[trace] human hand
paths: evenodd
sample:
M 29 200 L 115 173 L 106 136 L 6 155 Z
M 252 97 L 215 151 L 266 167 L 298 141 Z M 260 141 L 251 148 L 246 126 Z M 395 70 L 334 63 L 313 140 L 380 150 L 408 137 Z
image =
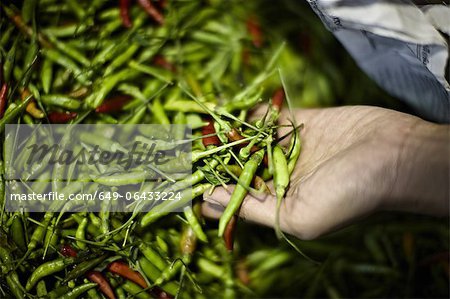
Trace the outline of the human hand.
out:
M 280 226 L 282 230 L 303 239 L 312 239 L 343 226 L 359 218 L 379 210 L 400 210 L 433 214 L 438 215 L 448 213 L 448 126 L 437 126 L 410 115 L 386 109 L 360 106 L 320 109 L 295 109 L 294 113 L 297 123 L 305 123 L 300 135 L 303 145 L 299 161 L 291 177 L 290 187 L 280 209 Z M 244 201 L 240 210 L 240 216 L 247 220 L 272 227 L 275 223 L 276 199 L 270 194 L 261 199 L 248 195 Z M 231 185 L 228 190 L 218 186 L 211 195 L 204 194 L 203 212 L 207 217 L 218 218 L 228 202 L 232 189 Z M 289 113 L 284 110 L 279 120 L 281 124 L 288 124 Z M 265 108 L 261 107 L 254 112 L 254 117 L 259 118 L 264 114 Z M 280 137 L 289 129 L 285 128 L 279 132 Z

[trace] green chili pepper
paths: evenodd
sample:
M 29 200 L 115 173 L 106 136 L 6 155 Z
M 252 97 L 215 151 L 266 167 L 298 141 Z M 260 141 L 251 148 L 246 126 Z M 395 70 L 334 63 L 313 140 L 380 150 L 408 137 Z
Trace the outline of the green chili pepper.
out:
M 86 14 L 85 10 L 83 8 L 77 0 L 68 0 L 66 1 L 71 10 L 76 16 L 79 20 L 83 20 L 85 18 Z
M 115 292 L 117 296 L 117 299 L 127 299 L 127 298 L 124 288 L 120 286 L 119 286 L 115 288 Z
M 98 293 L 96 289 L 93 288 L 93 289 L 88 290 L 87 293 L 89 299 L 102 299 L 102 298 L 99 293 Z
M 301 152 L 301 140 L 299 130 L 300 129 L 296 128 L 295 127 L 293 135 L 291 136 L 290 147 L 291 147 L 289 153 L 290 153 L 288 161 L 288 170 L 291 175 L 294 170 Z
M 173 79 L 173 74 L 170 72 L 166 70 L 145 65 L 140 64 L 135 61 L 130 61 L 128 65 L 129 65 L 129 67 L 137 71 L 153 76 L 158 79 L 166 83 L 171 83 Z
M 183 112 L 178 111 L 175 115 L 173 119 L 173 125 L 174 123 L 173 130 L 174 130 L 172 133 L 174 140 L 182 140 L 185 138 L 186 128 L 187 121 L 186 116 Z
M 152 297 L 138 285 L 128 280 L 125 280 L 123 284 L 121 285 L 124 290 L 135 298 L 142 299 L 151 299 Z
M 273 150 L 274 178 L 273 183 L 274 181 L 274 186 L 277 199 L 276 217 L 275 228 L 278 237 L 281 237 L 281 232 L 279 226 L 279 212 L 282 200 L 284 196 L 289 183 L 289 173 L 287 161 L 284 153 L 280 146 L 276 145 Z
M 27 250 L 26 240 L 25 239 L 24 232 L 24 228 L 22 220 L 22 218 L 19 213 L 15 213 L 15 214 L 12 219 L 12 223 L 10 229 L 10 234 L 11 238 L 13 241 L 18 247 L 18 248 L 24 252 Z
M 60 107 L 65 108 L 69 110 L 75 110 L 81 107 L 79 106 L 81 105 L 79 101 L 66 96 L 64 95 L 48 94 L 46 95 L 42 95 L 41 98 L 42 102 L 47 105 L 59 106 Z
M 41 70 L 41 74 L 40 76 L 43 89 L 45 94 L 48 94 L 50 90 L 52 84 L 53 72 L 53 63 L 51 59 L 46 58 L 43 62 Z
M 72 72 L 74 76 L 77 81 L 84 85 L 88 85 L 92 83 L 90 81 L 89 78 L 89 74 L 82 71 L 76 63 L 66 56 L 63 55 L 59 52 L 55 50 L 51 49 L 42 49 L 43 53 L 47 58 L 60 65 L 66 69 Z
M 26 290 L 29 291 L 35 286 L 38 281 L 45 277 L 53 274 L 63 270 L 68 266 L 74 263 L 74 258 L 58 258 L 58 259 L 41 264 L 31 275 L 28 280 L 26 284 Z
M 58 50 L 70 57 L 81 64 L 82 65 L 86 67 L 90 65 L 90 61 L 80 52 L 78 50 L 67 45 L 67 43 L 60 42 L 58 39 L 50 34 L 47 35 L 47 36 L 51 42 L 55 45 Z
M 25 124 L 32 125 L 36 124 L 34 122 L 33 116 L 32 118 L 29 114 L 24 114 L 22 118 Z
M 90 270 L 91 270 L 104 261 L 108 256 L 107 253 L 96 258 L 84 261 L 77 265 L 76 265 L 74 269 L 70 271 L 64 279 L 63 282 L 67 282 L 71 280 L 75 279 L 83 275 Z
M 43 218 L 42 225 L 37 227 L 34 231 L 27 246 L 27 252 L 25 256 L 35 249 L 39 244 L 43 242 L 47 229 L 48 225 L 50 224 L 51 220 L 53 217 L 53 213 L 49 212 L 45 213 Z
M 189 224 L 195 233 L 198 238 L 203 242 L 208 242 L 207 236 L 204 232 L 200 223 L 193 211 L 192 207 L 188 206 L 184 208 L 184 214 Z
M 11 78 L 11 74 L 13 70 L 15 61 L 16 53 L 18 45 L 20 39 L 16 38 L 11 48 L 7 53 L 3 65 L 3 77 L 5 81 L 5 82 L 9 82 Z
M 233 216 L 237 211 L 241 205 L 244 199 L 248 192 L 248 189 L 261 162 L 264 156 L 264 150 L 259 150 L 258 152 L 254 153 L 246 163 L 245 162 L 244 168 L 239 178 L 239 181 L 234 190 L 232 194 L 229 202 L 219 221 L 219 228 L 218 233 L 221 238 L 228 223 Z
M 84 33 L 90 27 L 86 24 L 74 23 L 75 24 L 71 24 L 62 26 L 56 26 L 46 27 L 43 31 L 47 36 L 52 35 L 50 36 L 57 37 L 70 37 Z M 67 0 L 70 1 L 74 1 L 72 0 Z
M 152 103 L 150 110 L 152 111 L 153 115 L 153 116 L 157 122 L 157 123 L 165 125 L 169 125 L 170 123 L 170 121 L 166 114 L 162 105 L 159 99 L 160 98 L 155 98 Z
M 32 19 L 35 13 L 36 8 L 38 3 L 38 0 L 26 0 L 23 2 L 22 9 L 22 18 L 25 23 L 29 23 Z
M 61 295 L 61 299 L 74 299 L 78 298 L 84 293 L 93 288 L 97 286 L 97 284 L 95 283 L 87 283 L 76 287 L 67 293 L 62 296 Z
M 193 229 L 189 226 L 185 226 L 180 240 L 180 250 L 182 254 L 181 259 L 176 260 L 168 267 L 162 271 L 160 276 L 155 280 L 154 284 L 159 286 L 165 282 L 169 281 L 171 279 L 181 270 L 183 266 L 187 266 L 191 262 L 192 256 L 196 248 L 197 238 Z
M 24 70 L 28 72 L 27 73 L 28 79 L 21 79 L 24 81 L 23 86 L 27 86 L 28 84 L 29 78 L 31 77 L 32 73 L 32 71 L 28 69 L 31 68 L 33 64 L 39 53 L 39 45 L 35 42 L 31 42 L 24 58 Z
M 289 172 L 286 157 L 282 149 L 278 144 L 273 148 L 274 180 L 274 184 L 276 195 L 278 200 L 281 200 L 284 196 L 287 187 L 289 183 Z
M 58 287 L 57 288 L 53 290 L 48 293 L 48 298 L 53 299 L 59 298 L 65 294 L 67 294 L 71 289 L 69 286 L 65 285 Z
M 99 234 L 100 236 L 101 231 L 99 231 L 97 227 L 91 223 L 88 223 L 87 226 L 87 232 L 91 235 L 95 237 L 97 237 Z M 82 216 L 76 214 L 72 214 L 71 217 L 72 218 L 79 224 L 83 221 L 83 217 L 80 217 Z M 73 234 L 74 236 L 75 234 L 75 233 Z M 74 231 L 76 232 L 76 230 Z
M 6 43 L 10 41 L 11 34 L 12 34 L 15 28 L 14 26 L 9 26 L 6 30 L 2 30 L 2 35 L 0 39 L 0 45 L 4 47 Z
M 110 74 L 119 67 L 120 67 L 130 60 L 139 48 L 139 45 L 135 43 L 131 44 L 133 45 L 129 45 L 128 49 L 124 52 L 115 58 L 106 68 L 104 74 L 106 76 Z
M 44 239 L 45 249 L 46 251 L 47 249 L 47 248 L 49 245 L 51 249 L 55 249 L 57 245 L 59 237 L 59 230 L 55 229 L 55 227 L 56 219 L 54 218 L 53 217 L 51 227 L 47 229 L 46 234 Z
M 146 258 L 160 270 L 164 270 L 167 266 L 167 262 L 162 258 L 158 252 L 149 245 L 148 245 L 144 243 L 140 243 L 138 247 L 139 247 L 139 249 Z
M 194 186 L 191 191 L 191 188 L 181 192 L 180 196 L 180 200 L 165 201 L 155 207 L 150 211 L 141 219 L 140 224 L 141 227 L 145 227 L 159 219 L 163 216 L 167 215 L 170 212 L 178 208 L 182 207 L 188 203 L 194 198 L 201 195 L 213 185 L 206 183 L 205 184 L 201 184 Z
M 140 123 L 142 119 L 146 113 L 147 112 L 147 108 L 146 107 L 142 107 L 138 109 L 132 114 L 131 113 L 131 117 L 129 117 L 124 121 L 120 123 L 131 124 L 136 124 Z
M 182 100 L 178 99 L 178 100 L 167 101 L 164 105 L 164 109 L 168 111 L 178 111 L 186 113 L 197 113 L 208 114 L 208 112 L 201 106 L 197 103 L 193 101 L 189 100 Z M 212 103 L 207 102 L 203 104 L 211 110 L 215 110 L 214 109 L 216 105 Z
M 95 65 L 101 65 L 105 63 L 107 61 L 112 58 L 115 52 L 120 45 L 118 46 L 116 43 L 112 42 L 111 43 L 106 45 L 101 51 L 96 54 L 92 60 L 92 64 Z M 120 26 L 120 22 L 119 20 L 119 24 Z
M 94 177 L 94 181 L 100 184 L 108 186 L 120 186 L 124 185 L 135 184 L 145 181 L 145 180 L 148 176 L 148 175 L 147 171 L 132 171 L 134 172 L 125 173 L 121 173 L 108 176 L 102 176 L 95 178 Z
M 2 263 L 2 265 L 5 265 L 6 271 L 4 274 L 6 277 L 6 281 L 10 289 L 13 294 L 17 299 L 25 297 L 24 296 L 25 291 L 24 289 L 20 282 L 18 275 L 16 271 L 12 269 L 12 265 L 13 261 L 9 252 L 6 248 L 2 247 L 0 247 L 0 260 Z M 3 272 L 3 268 L 2 271 Z
M 85 217 L 79 225 L 76 231 L 75 237 L 77 238 L 76 243 L 79 248 L 83 250 L 86 249 L 86 243 L 82 241 L 86 239 L 85 238 L 86 228 L 88 223 L 88 219 Z
M 144 273 L 148 279 L 154 282 L 155 281 L 161 276 L 161 271 L 156 267 L 149 261 L 145 258 L 143 257 L 139 259 L 139 264 Z M 172 281 L 163 284 L 161 287 L 163 290 L 173 295 L 174 295 L 178 292 L 179 286 L 178 284 Z
M 6 274 L 6 282 L 11 292 L 16 299 L 20 299 L 24 298 L 25 294 L 25 293 L 21 288 L 18 281 L 19 281 L 17 274 L 16 272 L 15 276 L 17 276 L 14 278 L 13 274 Z
M 86 99 L 86 103 L 89 107 L 96 108 L 101 105 L 105 98 L 108 93 L 120 82 L 125 80 L 129 80 L 133 78 L 138 74 L 136 71 L 130 69 L 126 69 L 106 77 L 102 81 L 101 86 L 99 90 Z
M 47 297 L 47 291 L 46 284 L 44 280 L 40 280 L 42 281 L 39 281 L 36 287 L 36 293 L 39 298 L 43 298 Z

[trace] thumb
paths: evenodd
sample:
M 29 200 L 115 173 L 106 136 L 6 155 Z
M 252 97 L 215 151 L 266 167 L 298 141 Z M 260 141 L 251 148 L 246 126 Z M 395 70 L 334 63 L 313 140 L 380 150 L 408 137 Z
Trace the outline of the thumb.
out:
M 245 220 L 266 226 L 273 227 L 275 223 L 276 203 L 275 197 L 270 194 L 264 193 L 260 194 L 248 194 L 244 199 L 239 212 L 239 216 Z M 228 204 L 232 193 L 234 189 L 235 185 L 229 185 L 227 189 L 221 187 L 217 187 L 212 194 L 205 193 L 203 197 L 205 202 L 202 205 L 202 212 L 207 217 L 217 219 L 221 216 L 225 208 Z M 280 223 L 281 229 L 286 231 L 288 226 L 287 224 L 286 217 L 282 217 L 286 210 L 282 207 L 280 210 Z

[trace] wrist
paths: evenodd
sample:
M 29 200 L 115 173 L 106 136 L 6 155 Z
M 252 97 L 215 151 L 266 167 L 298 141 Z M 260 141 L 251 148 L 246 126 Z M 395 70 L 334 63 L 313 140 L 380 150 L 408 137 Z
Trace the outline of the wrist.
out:
M 392 169 L 392 176 L 387 178 L 391 183 L 382 200 L 382 208 L 386 210 L 393 210 L 435 215 L 448 215 L 449 186 L 449 126 L 437 125 L 410 116 L 409 122 L 397 127 L 397 134 L 391 134 L 389 143 L 392 147 L 393 155 L 390 161 L 390 169 Z

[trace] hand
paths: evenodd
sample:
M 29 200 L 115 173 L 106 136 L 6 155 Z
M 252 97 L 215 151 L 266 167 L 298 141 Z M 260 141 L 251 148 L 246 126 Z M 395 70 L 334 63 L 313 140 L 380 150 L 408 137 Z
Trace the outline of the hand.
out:
M 448 174 L 449 168 L 448 153 L 448 126 L 440 126 L 429 123 L 413 116 L 390 110 L 374 107 L 355 106 L 321 109 L 294 110 L 297 123 L 304 123 L 301 135 L 303 146 L 299 161 L 292 175 L 289 190 L 280 208 L 280 225 L 282 230 L 303 239 L 312 239 L 350 223 L 356 219 L 380 210 L 401 210 L 439 215 L 448 213 Z M 248 195 L 241 206 L 240 215 L 244 219 L 272 227 L 275 222 L 275 198 L 271 195 L 257 199 Z M 204 194 L 203 212 L 207 217 L 218 218 L 228 202 L 232 189 L 231 185 L 228 191 L 219 186 L 211 195 Z M 284 110 L 279 120 L 281 124 L 288 124 L 289 113 Z M 254 113 L 254 117 L 259 118 L 263 115 L 265 110 L 262 106 Z M 281 136 L 289 129 L 285 129 L 278 134 Z

